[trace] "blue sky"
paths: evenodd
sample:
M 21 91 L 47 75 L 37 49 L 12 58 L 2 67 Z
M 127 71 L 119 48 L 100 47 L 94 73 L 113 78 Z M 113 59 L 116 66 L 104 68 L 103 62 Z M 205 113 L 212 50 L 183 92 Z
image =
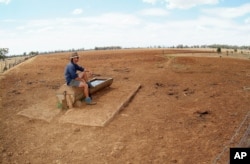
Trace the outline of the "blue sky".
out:
M 180 44 L 187 45 L 222 44 L 237 45 L 250 45 L 250 0 L 118 0 L 40 0 L 0 0 L 0 48 L 9 48 L 9 55 L 28 53 L 32 51 L 37 51 L 41 52 L 46 51 L 62 50 L 83 48 L 87 49 L 91 49 L 97 46 L 142 47 L 157 46 L 175 46 Z

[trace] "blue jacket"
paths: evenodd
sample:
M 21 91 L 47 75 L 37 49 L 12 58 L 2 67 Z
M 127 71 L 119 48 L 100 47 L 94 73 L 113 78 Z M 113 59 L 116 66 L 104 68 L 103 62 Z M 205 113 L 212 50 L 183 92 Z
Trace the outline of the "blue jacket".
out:
M 83 73 L 84 69 L 84 68 L 78 65 L 73 63 L 74 62 L 70 62 L 69 65 L 68 63 L 65 69 L 64 75 L 66 80 L 67 85 L 69 84 L 71 80 L 77 78 L 78 76 L 77 71 L 82 71 Z

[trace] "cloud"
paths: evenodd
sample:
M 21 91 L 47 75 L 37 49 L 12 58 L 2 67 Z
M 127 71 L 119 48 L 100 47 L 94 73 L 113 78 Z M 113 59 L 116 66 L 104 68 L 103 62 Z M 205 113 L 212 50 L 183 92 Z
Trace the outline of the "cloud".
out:
M 81 9 L 76 9 L 71 13 L 74 15 L 78 15 L 82 13 L 84 11 Z
M 149 44 L 155 43 L 155 45 L 176 45 L 180 44 L 189 45 L 194 45 L 199 44 L 197 45 L 208 44 L 221 44 L 242 45 L 246 45 L 249 41 L 248 36 L 250 36 L 250 25 L 243 26 L 232 21 L 227 19 L 222 19 L 214 17 L 207 17 L 203 16 L 196 19 L 184 20 L 180 20 L 182 21 L 177 20 L 169 22 L 159 23 L 146 23 L 144 27 L 140 31 L 148 35 L 147 36 L 143 36 L 144 40 L 147 40 Z
M 125 28 L 133 26 L 137 26 L 141 21 L 140 19 L 133 15 L 128 14 L 116 13 L 107 13 L 94 17 L 90 17 L 84 18 L 84 21 L 86 21 L 88 25 L 89 24 L 94 24 L 99 26 L 112 27 Z
M 1 38 L 0 45 L 10 48 L 10 53 L 15 54 L 32 51 L 51 51 L 63 49 L 82 48 L 94 48 L 95 46 L 116 45 L 125 45 L 124 42 L 131 42 L 131 35 L 136 37 L 141 21 L 139 18 L 129 14 L 115 13 L 110 13 L 91 17 L 77 17 L 62 18 L 52 19 L 30 20 L 18 20 L 17 25 L 14 25 L 15 22 L 11 22 L 14 27 L 0 32 Z
M 139 12 L 141 15 L 150 16 L 164 16 L 168 15 L 168 12 L 166 10 L 159 8 L 149 8 L 151 9 L 146 9 L 142 10 Z
M 0 3 L 9 4 L 11 0 L 0 0 Z
M 168 9 L 187 9 L 201 5 L 213 5 L 218 4 L 220 0 L 141 0 L 145 3 L 149 3 L 154 5 L 155 4 L 159 2 L 159 3 L 164 4 L 165 4 Z
M 243 25 L 236 22 L 230 19 L 224 19 L 211 15 L 205 15 L 190 19 L 182 20 L 173 20 L 169 21 L 165 16 L 163 21 L 154 21 L 155 19 L 147 19 L 139 14 L 152 15 L 161 15 L 158 8 L 153 8 L 142 11 L 140 11 L 138 15 L 119 13 L 109 13 L 88 17 L 74 17 L 50 19 L 32 20 L 18 20 L 17 25 L 14 24 L 15 19 L 4 23 L 9 26 L 14 27 L 3 30 L 0 29 L 0 45 L 10 48 L 10 54 L 19 54 L 24 52 L 37 51 L 46 51 L 63 50 L 75 48 L 93 48 L 96 46 L 109 46 L 118 45 L 124 47 L 143 47 L 159 45 L 170 46 L 181 44 L 188 45 L 196 45 L 220 43 L 224 44 L 243 45 L 249 43 L 250 33 L 249 29 L 250 29 L 249 19 L 246 18 L 246 23 Z
M 157 1 L 158 0 L 141 0 L 145 3 L 155 4 Z
M 172 9 L 178 8 L 179 9 L 187 9 L 200 5 L 213 5 L 219 3 L 219 0 L 165 0 L 167 8 Z
M 250 17 L 246 19 L 245 20 L 244 22 L 247 24 L 250 24 Z
M 246 15 L 250 13 L 250 3 L 247 4 L 246 4 L 236 7 L 223 7 L 210 9 L 206 9 L 202 10 L 202 12 L 207 14 L 216 16 L 224 18 L 235 18 L 240 17 Z

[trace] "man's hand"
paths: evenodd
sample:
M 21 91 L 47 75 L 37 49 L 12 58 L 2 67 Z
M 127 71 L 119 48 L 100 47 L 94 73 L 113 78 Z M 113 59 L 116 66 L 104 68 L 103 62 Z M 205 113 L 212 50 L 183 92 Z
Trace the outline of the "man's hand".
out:
M 86 70 L 83 72 L 88 72 L 90 76 L 92 76 L 92 72 L 90 70 Z

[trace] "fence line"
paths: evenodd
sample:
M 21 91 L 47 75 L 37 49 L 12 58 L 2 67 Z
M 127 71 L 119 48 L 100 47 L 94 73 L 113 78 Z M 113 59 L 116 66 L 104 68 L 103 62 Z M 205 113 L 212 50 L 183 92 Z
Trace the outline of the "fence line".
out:
M 1 65 L 0 69 L 1 67 L 0 73 L 4 73 L 2 72 L 6 71 L 11 68 L 25 61 L 26 60 L 30 59 L 31 57 L 35 57 L 33 56 L 27 56 L 23 57 L 13 57 L 13 60 L 12 58 L 8 58 L 3 61 L 0 61 Z
M 240 131 L 244 124 L 245 124 L 246 120 L 250 118 L 250 111 L 249 111 L 243 120 L 238 128 L 235 133 L 230 140 L 227 146 L 225 146 L 222 152 L 215 158 L 213 163 L 216 164 L 217 164 L 217 163 L 227 150 L 231 147 L 228 146 L 231 145 L 236 136 L 238 136 Z M 247 129 L 245 133 L 237 146 L 247 146 L 245 145 L 241 145 L 246 143 L 243 143 L 248 140 L 247 137 L 250 137 L 250 124 L 249 124 Z

